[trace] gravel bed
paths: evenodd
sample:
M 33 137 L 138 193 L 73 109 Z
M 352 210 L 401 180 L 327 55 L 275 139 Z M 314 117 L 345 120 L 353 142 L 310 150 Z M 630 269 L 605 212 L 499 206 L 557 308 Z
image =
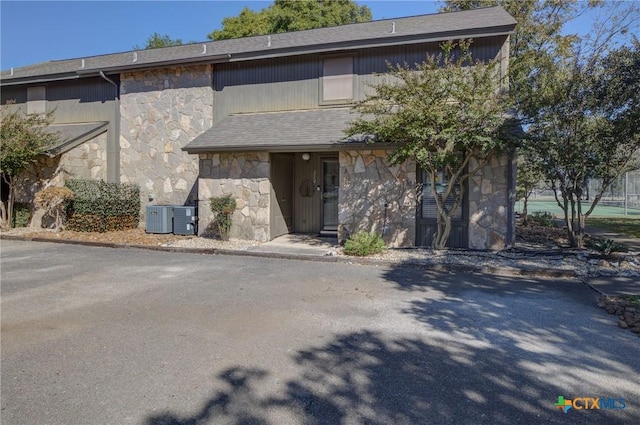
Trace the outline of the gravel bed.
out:
M 367 257 L 367 261 L 390 263 L 409 263 L 413 265 L 425 266 L 456 265 L 469 268 L 486 267 L 497 267 L 530 270 L 549 270 L 570 272 L 582 277 L 593 276 L 619 276 L 640 277 L 640 257 L 636 254 L 618 254 L 608 259 L 600 259 L 593 251 L 564 249 L 538 241 L 529 242 L 520 240 L 514 249 L 496 252 L 450 249 L 435 251 L 428 249 L 417 248 L 387 249 L 380 254 Z M 146 234 L 142 228 L 118 232 L 92 233 L 63 231 L 59 232 L 43 229 L 17 228 L 2 231 L 2 235 L 11 235 L 52 239 L 66 239 L 95 242 L 201 249 L 209 249 L 246 250 L 261 244 L 260 242 L 235 239 L 224 241 L 209 238 L 190 236 Z M 339 256 L 346 258 L 341 247 L 327 249 L 326 255 Z

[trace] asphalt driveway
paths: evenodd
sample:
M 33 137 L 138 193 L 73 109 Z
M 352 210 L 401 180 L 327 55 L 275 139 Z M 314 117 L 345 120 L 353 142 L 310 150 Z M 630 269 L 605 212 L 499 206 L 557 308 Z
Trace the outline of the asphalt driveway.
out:
M 241 257 L 183 254 L 2 240 L 1 251 L 1 424 L 133 424 L 156 425 L 236 424 L 424 424 L 640 423 L 640 337 L 616 327 L 616 319 L 595 306 L 596 294 L 579 282 L 464 274 L 441 274 L 404 267 L 390 268 Z M 560 395 L 566 399 L 599 398 L 598 409 L 580 409 L 582 401 L 564 413 L 554 406 Z

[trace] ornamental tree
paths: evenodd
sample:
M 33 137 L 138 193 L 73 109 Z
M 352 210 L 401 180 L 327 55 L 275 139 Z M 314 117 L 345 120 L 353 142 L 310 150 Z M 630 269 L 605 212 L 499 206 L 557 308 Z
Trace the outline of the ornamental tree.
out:
M 557 203 L 563 210 L 568 239 L 572 247 L 583 248 L 586 221 L 608 188 L 620 175 L 637 167 L 640 151 L 640 43 L 636 40 L 632 46 L 621 47 L 601 57 L 596 50 L 583 57 L 578 50 L 568 61 L 559 62 L 549 77 L 543 95 L 538 97 L 539 107 L 528 133 L 529 146 L 536 154 L 546 182 L 554 191 Z M 587 185 L 592 178 L 600 182 L 599 188 L 588 198 Z
M 2 226 L 11 226 L 13 221 L 13 210 L 15 202 L 15 195 L 16 187 L 23 172 L 36 162 L 37 157 L 43 153 L 47 147 L 52 146 L 57 140 L 57 136 L 46 132 L 45 128 L 51 122 L 51 114 L 24 114 L 18 110 L 10 111 L 8 105 L 4 105 L 1 112 L 0 135 L 0 172 L 9 189 L 7 202 L 1 202 L 1 216 Z
M 451 229 L 451 221 L 465 196 L 465 182 L 479 170 L 494 155 L 506 149 L 513 138 L 507 113 L 508 104 L 499 75 L 498 62 L 492 61 L 484 63 L 473 59 L 468 40 L 456 43 L 450 42 L 443 44 L 441 55 L 427 57 L 424 62 L 413 65 L 389 65 L 389 74 L 371 87 L 374 91 L 354 107 L 361 114 L 346 131 L 348 135 L 365 135 L 375 142 L 390 143 L 396 147 L 388 159 L 395 164 L 410 160 L 429 173 L 431 191 L 436 202 L 437 214 L 437 230 L 432 245 L 435 250 L 445 248 Z M 447 183 L 441 190 L 437 190 L 437 176 L 443 172 Z

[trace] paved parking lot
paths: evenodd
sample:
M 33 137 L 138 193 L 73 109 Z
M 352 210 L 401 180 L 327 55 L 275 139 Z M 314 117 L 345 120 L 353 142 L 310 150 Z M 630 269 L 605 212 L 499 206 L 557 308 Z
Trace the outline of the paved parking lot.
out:
M 615 319 L 595 306 L 596 294 L 579 282 L 464 274 L 440 274 L 409 268 L 390 268 L 241 257 L 183 254 L 2 240 L 1 251 L 1 424 L 133 424 L 156 425 L 216 424 L 389 424 L 640 423 L 640 338 L 616 327 Z M 554 407 L 559 397 L 578 398 L 624 399 L 625 408 L 570 409 L 566 414 Z

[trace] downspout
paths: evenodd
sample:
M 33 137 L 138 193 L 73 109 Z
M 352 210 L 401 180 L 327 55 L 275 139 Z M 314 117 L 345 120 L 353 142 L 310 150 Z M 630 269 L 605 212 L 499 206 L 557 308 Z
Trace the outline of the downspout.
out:
M 119 141 L 120 135 L 120 94 L 119 85 L 111 79 L 106 76 L 103 71 L 99 71 L 99 75 L 106 81 L 114 86 L 115 90 L 114 106 L 114 115 L 112 125 L 113 135 L 111 144 L 108 143 L 107 150 L 107 181 L 119 183 L 120 179 L 120 145 Z

